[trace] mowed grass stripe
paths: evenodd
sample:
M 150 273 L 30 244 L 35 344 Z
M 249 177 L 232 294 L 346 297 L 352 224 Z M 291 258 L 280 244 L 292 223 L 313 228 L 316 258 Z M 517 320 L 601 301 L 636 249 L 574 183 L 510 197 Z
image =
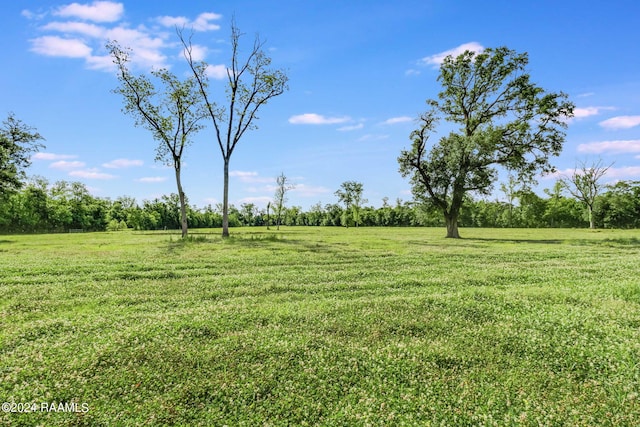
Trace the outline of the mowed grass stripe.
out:
M 46 236 L 5 236 L 0 246 L 0 291 L 0 397 L 17 401 L 73 401 L 89 403 L 91 410 L 85 414 L 0 414 L 7 425 L 305 425 L 635 425 L 640 421 L 640 284 L 640 232 L 564 230 L 465 230 L 463 241 L 445 240 L 441 229 L 393 229 L 283 228 L 280 232 L 249 228 L 236 230 L 233 238 L 224 241 L 215 234 L 199 234 L 187 243 L 165 233 L 106 233 Z

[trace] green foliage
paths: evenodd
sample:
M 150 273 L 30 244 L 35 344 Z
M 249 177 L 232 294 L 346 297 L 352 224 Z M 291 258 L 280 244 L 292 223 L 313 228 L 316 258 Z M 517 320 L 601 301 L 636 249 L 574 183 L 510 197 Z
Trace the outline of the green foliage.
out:
M 640 273 L 639 231 L 469 229 L 464 240 L 442 241 L 437 230 L 425 228 L 364 228 L 345 230 L 326 228 L 285 228 L 276 233 L 245 227 L 226 240 L 215 234 L 199 234 L 185 240 L 162 233 L 95 233 L 4 237 L 0 241 L 0 373 L 0 396 L 15 402 L 83 402 L 89 405 L 88 413 L 0 413 L 1 425 L 184 425 L 579 425 L 640 425 L 639 377 Z
M 574 197 L 585 205 L 587 209 L 587 215 L 591 229 L 595 229 L 595 220 L 593 214 L 594 207 L 597 197 L 603 186 L 600 182 L 606 173 L 610 166 L 603 166 L 602 161 L 600 160 L 588 166 L 583 161 L 578 168 L 577 166 L 573 173 L 568 177 L 561 181 L 564 186 L 570 193 Z
M 90 230 L 123 230 L 129 228 L 136 230 L 172 230 L 180 228 L 180 201 L 177 193 L 150 200 L 145 200 L 139 205 L 132 197 L 119 197 L 114 201 L 92 197 L 82 183 L 57 182 L 51 186 L 44 178 L 31 178 L 25 188 L 11 195 L 0 206 L 0 232 L 32 232 L 67 231 L 71 228 Z M 559 180 L 550 190 L 545 190 L 546 198 L 540 196 L 525 187 L 513 191 L 508 201 L 466 198 L 458 220 L 461 227 L 507 227 L 530 228 L 587 227 L 589 223 L 580 201 L 563 195 L 565 188 Z M 594 210 L 594 221 L 599 228 L 640 228 L 640 183 L 633 181 L 622 181 L 606 187 L 596 199 Z M 366 206 L 358 208 L 358 226 L 417 226 L 440 227 L 444 225 L 442 215 L 432 205 L 398 200 L 392 207 L 385 198 L 381 208 Z M 322 205 L 318 203 L 305 212 L 299 205 L 283 209 L 281 225 L 290 226 L 356 226 L 353 208 L 347 209 L 337 204 Z M 267 212 L 257 208 L 254 204 L 246 203 L 237 208 L 229 205 L 229 223 L 231 227 L 267 225 Z M 187 205 L 187 215 L 192 228 L 218 228 L 222 226 L 222 206 L 200 208 Z
M 106 227 L 106 231 L 120 231 L 127 230 L 128 227 L 126 222 L 123 220 L 119 222 L 114 219 L 110 221 L 109 222 Z
M 182 156 L 186 147 L 191 143 L 191 138 L 204 127 L 200 122 L 206 113 L 199 96 L 198 82 L 192 77 L 181 80 L 167 69 L 156 69 L 150 73 L 165 90 L 161 94 L 156 88 L 156 84 L 146 75 L 133 76 L 129 68 L 129 51 L 121 48 L 116 41 L 111 41 L 107 47 L 118 69 L 118 78 L 121 85 L 113 91 L 122 96 L 125 104 L 123 111 L 135 118 L 137 126 L 141 126 L 150 131 L 157 142 L 156 159 L 174 168 L 180 205 L 180 221 L 183 238 L 188 232 L 186 200 L 181 181 Z
M 363 184 L 355 181 L 346 181 L 341 184 L 341 188 L 334 193 L 345 206 L 345 210 L 341 218 L 342 225 L 346 226 L 353 225 L 358 226 L 360 223 L 360 209 L 363 204 L 369 202 L 362 197 L 363 191 Z
M 404 150 L 398 159 L 402 176 L 410 176 L 414 195 L 417 199 L 430 203 L 442 212 L 447 224 L 447 237 L 459 237 L 457 227 L 458 219 L 466 194 L 472 192 L 483 195 L 489 194 L 497 178 L 498 166 L 515 172 L 522 181 L 532 181 L 536 172 L 549 172 L 553 170 L 548 158 L 560 154 L 564 137 L 565 119 L 572 116 L 573 107 L 564 93 L 548 93 L 531 82 L 526 70 L 528 56 L 502 47 L 478 53 L 467 51 L 455 58 L 448 56 L 441 67 L 438 79 L 444 89 L 438 94 L 438 100 L 427 100 L 430 110 L 420 116 L 420 127 L 411 134 L 412 146 L 410 150 Z M 427 143 L 441 117 L 460 128 L 443 137 L 428 150 Z
M 2 127 L 0 127 L 0 202 L 8 195 L 22 187 L 25 176 L 24 170 L 31 164 L 31 154 L 45 147 L 39 141 L 44 139 L 35 129 L 23 123 L 21 120 L 17 119 L 13 113 L 9 113 L 7 119 L 2 122 Z
M 640 228 L 640 181 L 620 181 L 613 185 L 609 185 L 603 195 L 596 199 L 595 212 L 596 222 L 607 228 Z
M 29 182 L 24 189 L 9 196 L 4 204 L 4 208 L 0 213 L 0 230 L 7 232 L 45 232 L 50 231 L 65 232 L 71 229 L 82 229 L 88 231 L 104 231 L 108 222 L 108 201 L 91 196 L 83 183 L 60 181 L 50 186 L 45 178 L 35 178 Z

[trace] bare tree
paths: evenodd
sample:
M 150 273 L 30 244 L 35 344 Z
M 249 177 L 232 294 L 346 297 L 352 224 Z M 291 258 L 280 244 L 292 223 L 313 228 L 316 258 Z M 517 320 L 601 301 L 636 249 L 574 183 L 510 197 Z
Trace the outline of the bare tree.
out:
M 284 205 L 287 200 L 286 193 L 290 190 L 294 189 L 295 185 L 291 183 L 289 179 L 282 173 L 276 177 L 276 188 L 274 196 L 274 213 L 276 216 L 276 226 L 278 231 L 281 223 L 281 217 L 284 209 Z
M 574 197 L 586 205 L 587 209 L 590 229 L 595 229 L 595 224 L 593 216 L 593 210 L 596 199 L 602 188 L 600 181 L 612 165 L 607 166 L 603 166 L 601 159 L 589 166 L 583 161 L 579 162 L 574 171 L 570 176 L 561 180 L 562 184 L 570 193 Z
M 241 138 L 247 130 L 256 129 L 257 111 L 272 98 L 281 95 L 287 88 L 288 76 L 281 70 L 270 69 L 271 59 L 263 50 L 264 43 L 256 35 L 253 46 L 245 58 L 240 59 L 240 40 L 243 35 L 232 20 L 231 27 L 231 65 L 227 68 L 226 107 L 219 107 L 209 89 L 208 64 L 195 58 L 191 38 L 186 40 L 182 30 L 178 29 L 178 35 L 184 47 L 184 55 L 198 85 L 201 99 L 214 126 L 216 138 L 224 161 L 223 204 L 223 224 L 222 237 L 228 237 L 229 183 L 229 165 L 232 154 Z
M 159 143 L 156 149 L 156 160 L 161 161 L 168 165 L 173 165 L 180 204 L 182 238 L 186 237 L 188 232 L 186 200 L 181 181 L 182 158 L 186 146 L 191 142 L 190 137 L 204 127 L 199 122 L 206 115 L 200 104 L 197 82 L 192 77 L 182 81 L 166 69 L 152 70 L 151 75 L 159 80 L 164 89 L 164 93 L 159 93 L 150 79 L 144 75 L 134 76 L 129 69 L 128 64 L 130 57 L 128 50 L 120 47 L 116 41 L 111 41 L 107 47 L 117 67 L 120 86 L 113 91 L 124 98 L 125 105 L 122 111 L 133 116 L 137 125 L 148 129 Z

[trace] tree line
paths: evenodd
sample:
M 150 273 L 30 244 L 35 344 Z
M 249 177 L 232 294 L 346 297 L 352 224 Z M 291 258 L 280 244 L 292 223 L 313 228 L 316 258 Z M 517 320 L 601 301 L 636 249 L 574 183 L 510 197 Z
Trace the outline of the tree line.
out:
M 83 183 L 60 181 L 50 185 L 45 178 L 37 177 L 29 180 L 21 189 L 10 194 L 0 206 L 0 232 L 11 233 L 87 231 L 150 230 L 180 230 L 182 225 L 180 197 L 175 193 L 139 203 L 134 198 L 125 196 L 112 199 L 92 196 Z M 276 222 L 286 226 L 429 226 L 440 227 L 446 225 L 440 211 L 422 203 L 400 200 L 390 203 L 388 198 L 384 198 L 380 207 L 361 205 L 354 209 L 353 197 L 345 202 L 344 186 L 336 192 L 336 202 L 323 204 L 319 202 L 305 210 L 298 206 L 282 207 L 279 218 L 252 203 L 244 203 L 237 207 L 230 203 L 228 209 L 229 227 L 276 226 Z M 589 226 L 589 215 L 584 203 L 570 194 L 559 180 L 551 189 L 547 189 L 542 196 L 526 188 L 506 194 L 506 201 L 466 197 L 457 222 L 460 227 L 516 227 L 520 228 L 569 227 L 581 228 Z M 604 187 L 602 193 L 597 196 L 593 205 L 592 216 L 596 226 L 602 228 L 640 228 L 640 181 L 621 181 Z M 186 215 L 191 228 L 219 228 L 223 226 L 222 204 L 210 205 L 200 208 L 187 203 Z
M 283 173 L 278 182 L 279 192 L 264 212 L 249 203 L 236 208 L 229 203 L 229 166 L 232 153 L 246 131 L 256 129 L 257 111 L 287 90 L 288 77 L 282 69 L 274 69 L 258 35 L 245 55 L 240 55 L 241 32 L 232 21 L 230 62 L 223 87 L 213 87 L 209 80 L 209 64 L 196 58 L 190 36 L 175 28 L 189 73 L 182 80 L 165 68 L 134 76 L 131 70 L 130 50 L 114 40 L 106 44 L 118 71 L 119 86 L 113 91 L 124 99 L 123 113 L 133 116 L 136 125 L 146 128 L 157 142 L 156 159 L 174 168 L 178 193 L 138 205 L 133 199 L 120 198 L 115 201 L 92 198 L 81 184 L 61 182 L 52 186 L 36 180 L 22 190 L 20 180 L 29 162 L 28 154 L 42 147 L 39 134 L 10 115 L 0 132 L 0 197 L 4 198 L 0 211 L 0 226 L 17 231 L 58 230 L 77 228 L 91 230 L 129 228 L 141 229 L 180 228 L 184 238 L 189 227 L 222 227 L 222 237 L 228 237 L 230 225 L 272 225 L 271 207 L 277 228 L 283 225 L 403 226 L 445 225 L 448 237 L 459 238 L 458 226 L 507 227 L 583 227 L 586 220 L 589 227 L 638 227 L 638 182 L 624 181 L 603 190 L 599 182 L 609 168 L 599 162 L 589 167 L 585 164 L 570 177 L 562 180 L 543 198 L 528 189 L 536 183 L 535 176 L 555 171 L 550 159 L 561 153 L 568 121 L 573 115 L 574 105 L 563 92 L 549 92 L 531 81 L 528 71 L 528 55 L 502 47 L 485 49 L 481 52 L 468 51 L 444 59 L 437 79 L 442 87 L 436 98 L 426 99 L 427 110 L 418 117 L 418 127 L 410 135 L 411 146 L 398 156 L 399 173 L 410 180 L 414 200 L 375 208 L 365 206 L 361 183 L 347 180 L 335 194 L 339 203 L 313 206 L 307 213 L 298 207 L 285 208 L 286 192 L 292 188 Z M 219 206 L 200 209 L 188 205 L 187 195 L 181 184 L 181 159 L 194 134 L 205 128 L 205 120 L 214 128 L 214 140 L 224 160 L 223 201 Z M 501 185 L 508 203 L 488 200 L 501 170 L 510 173 L 510 183 Z M 450 133 L 439 134 L 441 120 Z

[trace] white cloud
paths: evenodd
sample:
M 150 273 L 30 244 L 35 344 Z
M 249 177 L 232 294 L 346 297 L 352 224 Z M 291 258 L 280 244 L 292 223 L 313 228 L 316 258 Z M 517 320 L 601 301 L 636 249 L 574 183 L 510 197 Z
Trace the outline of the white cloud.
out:
M 56 36 L 45 36 L 30 40 L 32 44 L 32 51 L 45 56 L 55 56 L 73 58 L 84 58 L 90 56 L 92 51 L 92 48 L 85 44 L 83 41 L 75 39 L 67 39 Z
M 209 12 L 205 12 L 200 14 L 193 23 L 193 27 L 195 31 L 212 31 L 220 29 L 220 25 L 211 23 L 210 21 L 218 20 L 222 18 L 222 15 L 214 13 Z
M 640 166 L 628 166 L 624 167 L 616 168 L 613 167 L 607 170 L 606 178 L 619 180 L 622 179 L 636 179 L 640 178 Z
M 166 47 L 166 42 L 162 37 L 156 36 L 150 33 L 143 27 L 136 29 L 132 29 L 121 26 L 109 29 L 105 34 L 105 40 L 116 40 L 121 46 L 125 46 L 131 48 L 131 63 L 144 68 L 161 67 L 166 67 L 167 57 L 162 51 Z M 99 42 L 103 45 L 103 39 Z
M 422 58 L 420 62 L 427 65 L 431 65 L 435 68 L 439 67 L 444 61 L 447 56 L 451 56 L 456 57 L 468 50 L 477 53 L 484 51 L 484 47 L 480 44 L 476 42 L 469 42 L 448 50 L 426 57 Z
M 41 55 L 74 58 L 84 58 L 89 69 L 110 70 L 114 68 L 110 55 L 94 56 L 92 46 L 99 50 L 108 40 L 115 40 L 123 46 L 131 48 L 131 63 L 135 66 L 144 68 L 161 67 L 166 67 L 167 57 L 162 53 L 165 43 L 161 38 L 152 36 L 141 31 L 118 27 L 107 29 L 80 23 L 58 23 L 43 27 L 68 34 L 73 31 L 80 32 L 89 39 L 66 38 L 55 35 L 42 36 L 31 40 L 31 50 Z
M 418 70 L 414 69 L 409 69 L 405 71 L 405 75 L 407 76 L 418 75 L 422 73 Z
M 94 24 L 90 24 L 82 22 L 52 22 L 41 27 L 44 30 L 48 30 L 61 32 L 67 34 L 75 33 L 96 38 L 105 36 L 105 28 Z
M 183 16 L 174 16 L 176 17 L 168 16 L 162 16 L 155 19 L 161 25 L 167 27 L 187 27 L 189 23 L 189 19 Z
M 83 162 L 79 161 L 73 161 L 59 160 L 49 165 L 50 168 L 66 170 L 71 169 L 76 169 L 85 167 L 87 165 Z
M 194 61 L 203 61 L 206 57 L 206 53 L 207 55 L 208 48 L 205 46 L 195 44 L 191 46 L 191 55 Z M 183 51 L 183 56 L 187 56 L 187 50 L 186 47 Z
M 210 12 L 200 13 L 195 20 L 191 21 L 188 18 L 181 16 L 174 17 L 170 16 L 163 16 L 156 19 L 157 22 L 166 27 L 183 27 L 191 29 L 191 28 L 195 31 L 214 31 L 220 29 L 220 25 L 212 23 L 211 21 L 215 21 L 221 19 L 222 15 Z
M 296 187 L 291 190 L 292 193 L 295 193 L 299 196 L 304 197 L 315 197 L 319 195 L 323 195 L 332 192 L 329 189 L 321 186 L 312 186 L 304 184 L 297 184 Z
M 121 46 L 131 49 L 130 65 L 134 68 L 147 70 L 154 68 L 169 68 L 169 56 L 164 52 L 168 49 L 175 49 L 176 46 L 169 41 L 170 34 L 162 28 L 155 27 L 151 28 L 144 26 L 117 22 L 123 17 L 124 9 L 121 3 L 105 1 L 96 1 L 86 5 L 75 3 L 66 5 L 50 12 L 59 19 L 44 24 L 38 29 L 48 33 L 30 40 L 32 51 L 41 55 L 72 58 L 84 58 L 87 68 L 112 72 L 115 67 L 111 58 L 104 50 L 105 43 L 114 40 Z M 163 17 L 155 19 L 163 25 L 172 26 L 184 23 L 189 24 L 197 31 L 207 31 L 218 29 L 220 26 L 211 22 L 220 19 L 221 15 L 210 13 L 201 13 L 192 23 L 188 18 L 178 17 Z M 211 78 L 219 79 L 226 76 L 226 67 L 222 65 L 213 65 L 208 71 Z M 201 46 L 193 46 L 196 60 L 204 59 L 207 50 Z M 23 15 L 31 20 L 36 14 L 24 10 Z M 40 19 L 47 18 L 45 13 Z M 178 57 L 172 54 L 172 58 Z
M 268 203 L 272 201 L 272 198 L 267 196 L 258 196 L 254 197 L 246 197 L 242 198 L 237 201 L 238 204 L 250 203 L 262 206 L 266 206 Z
M 223 79 L 227 77 L 227 68 L 224 64 L 220 64 L 218 65 L 208 65 L 206 69 L 206 74 L 211 78 L 221 80 L 219 79 Z
M 340 131 L 352 131 L 361 129 L 365 126 L 364 125 L 363 123 L 359 123 L 355 125 L 350 125 L 341 127 L 336 130 Z
M 557 170 L 554 172 L 542 174 L 538 174 L 538 178 L 542 180 L 560 179 L 564 179 L 567 178 L 573 174 L 576 170 L 575 168 L 566 168 L 568 169 L 561 170 Z
M 30 158 L 33 160 L 61 160 L 77 158 L 79 156 L 75 155 L 58 154 L 52 153 L 36 153 Z
M 640 153 L 640 140 L 615 140 L 613 141 L 608 141 L 594 142 L 585 144 L 581 144 L 577 147 L 578 152 L 587 153 L 607 153 L 611 154 L 630 153 Z
M 388 119 L 381 123 L 383 125 L 391 125 L 400 123 L 404 123 L 413 121 L 413 118 L 406 116 L 401 116 L 399 117 L 395 117 Z
M 270 183 L 275 182 L 275 178 L 269 177 L 261 177 L 257 172 L 251 171 L 230 171 L 228 176 L 238 178 L 241 182 L 248 183 Z
M 68 172 L 70 176 L 88 179 L 107 180 L 116 178 L 117 176 L 109 174 L 100 172 L 96 169 L 90 169 L 86 170 L 81 170 Z
M 614 107 L 601 107 L 592 106 L 588 107 L 578 107 L 573 110 L 574 114 L 573 118 L 578 119 L 584 118 L 600 114 L 603 110 L 614 110 Z
M 121 159 L 116 159 L 102 165 L 103 167 L 108 168 L 124 168 L 136 166 L 143 166 L 143 160 L 135 160 L 120 158 Z
M 611 118 L 603 121 L 598 124 L 604 128 L 614 130 L 631 128 L 640 125 L 640 115 L 636 115 L 634 116 L 620 116 Z
M 88 69 L 107 71 L 115 70 L 115 65 L 113 62 L 113 58 L 109 56 L 91 56 L 85 59 Z
M 157 183 L 166 181 L 168 179 L 165 177 L 143 177 L 136 180 L 136 181 L 144 183 Z
M 38 14 L 31 11 L 27 9 L 25 9 L 21 11 L 21 15 L 24 17 L 28 19 L 41 19 L 46 15 L 44 14 Z
M 313 113 L 304 113 L 306 114 L 297 115 L 290 117 L 288 121 L 292 124 L 311 124 L 315 125 L 332 124 L 338 124 L 347 122 L 351 120 L 349 116 L 339 117 L 325 117 L 325 116 Z
M 229 176 L 234 177 L 248 177 L 257 176 L 258 174 L 257 172 L 251 171 L 239 171 L 235 170 L 229 172 Z
M 70 17 L 93 21 L 96 22 L 114 22 L 120 19 L 124 13 L 124 7 L 122 3 L 119 3 L 107 1 L 95 1 L 90 5 L 86 5 L 75 3 L 68 4 L 57 9 L 54 13 L 54 15 L 65 17 Z
M 640 177 L 640 166 L 625 166 L 620 168 L 613 167 L 609 167 L 604 175 L 604 179 L 608 181 L 612 180 L 631 179 L 635 179 Z M 560 170 L 542 177 L 544 179 L 555 179 L 559 178 L 566 179 L 576 174 L 580 175 L 584 174 L 584 170 L 572 168 L 568 168 L 563 170 Z
M 383 140 L 389 138 L 389 135 L 379 134 L 366 134 L 356 140 L 359 142 L 372 141 Z

